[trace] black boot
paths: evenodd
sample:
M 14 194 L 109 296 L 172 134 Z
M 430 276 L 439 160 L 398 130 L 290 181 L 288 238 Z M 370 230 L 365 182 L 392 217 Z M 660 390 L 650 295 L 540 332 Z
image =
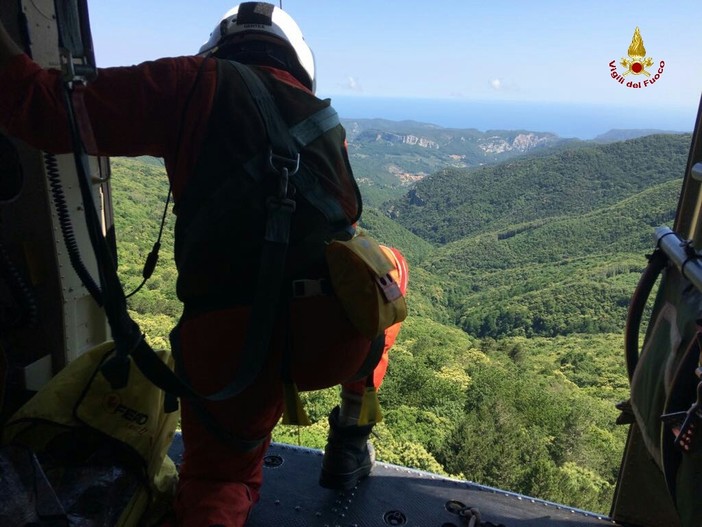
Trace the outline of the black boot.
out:
M 368 441 L 373 425 L 358 426 L 354 425 L 343 426 L 339 424 L 339 407 L 337 406 L 331 412 L 329 418 L 329 433 L 322 463 L 322 468 L 319 482 L 322 487 L 340 490 L 347 490 L 353 488 L 357 482 L 370 474 L 375 460 L 375 452 L 372 444 Z

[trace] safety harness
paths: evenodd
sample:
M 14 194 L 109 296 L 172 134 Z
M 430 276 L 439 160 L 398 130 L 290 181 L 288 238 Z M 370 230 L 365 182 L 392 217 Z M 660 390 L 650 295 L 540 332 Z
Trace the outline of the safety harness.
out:
M 199 417 L 211 431 L 226 443 L 235 443 L 242 448 L 255 448 L 261 440 L 240 440 L 219 426 L 202 404 L 203 400 L 221 400 L 235 396 L 251 384 L 261 370 L 268 356 L 273 327 L 278 317 L 283 317 L 286 330 L 282 369 L 285 394 L 284 423 L 310 424 L 299 402 L 297 390 L 290 373 L 291 352 L 290 331 L 286 304 L 280 303 L 313 288 L 324 288 L 324 281 L 302 280 L 287 281 L 285 267 L 290 239 L 292 218 L 297 206 L 294 197 L 298 195 L 323 214 L 330 232 L 341 232 L 349 237 L 351 227 L 348 219 L 336 199 L 322 188 L 316 177 L 301 160 L 300 151 L 339 124 L 338 115 L 329 105 L 289 128 L 285 123 L 273 98 L 258 76 L 251 68 L 236 62 L 228 62 L 241 76 L 264 124 L 269 146 L 265 152 L 256 155 L 243 165 L 245 177 L 253 181 L 257 188 L 263 186 L 266 179 L 273 181 L 273 191 L 265 200 L 265 227 L 258 265 L 258 272 L 252 298 L 227 298 L 226 302 L 251 304 L 251 321 L 247 331 L 241 358 L 235 378 L 226 386 L 214 394 L 190 401 Z M 185 220 L 186 227 L 176 225 L 176 261 L 184 262 L 179 254 L 183 236 L 198 237 L 212 227 L 190 219 L 200 213 L 207 215 L 207 205 L 196 203 L 197 212 L 193 214 L 191 204 L 202 190 L 196 186 L 208 186 L 210 193 L 220 193 L 211 181 L 204 177 L 199 181 L 192 182 L 188 190 L 193 194 L 186 197 L 185 208 L 179 215 L 179 221 Z M 171 345 L 178 367 L 178 375 L 187 382 L 180 341 L 180 323 L 171 333 Z M 205 311 L 222 307 L 211 296 L 200 302 L 185 299 L 184 319 L 191 315 L 193 304 Z M 231 204 L 228 214 L 242 214 Z M 377 354 L 374 366 L 381 357 Z M 187 273 L 184 269 L 179 280 Z
M 251 319 L 242 353 L 241 365 L 231 383 L 214 393 L 203 394 L 196 391 L 178 370 L 178 376 L 160 359 L 146 341 L 138 326 L 127 313 L 125 296 L 116 272 L 115 258 L 101 232 L 101 227 L 92 199 L 87 167 L 87 157 L 76 116 L 80 105 L 82 86 L 74 79 L 66 83 L 66 98 L 76 163 L 90 239 L 97 259 L 103 303 L 116 345 L 116 354 L 103 365 L 102 372 L 115 390 L 126 385 L 132 360 L 148 379 L 168 394 L 165 405 L 166 412 L 177 409 L 177 397 L 185 397 L 195 401 L 222 401 L 238 395 L 255 380 L 268 356 L 273 325 L 280 312 L 281 293 L 284 289 L 284 273 L 292 216 L 296 209 L 295 192 L 320 212 L 339 231 L 350 230 L 350 223 L 337 199 L 326 192 L 312 171 L 306 170 L 299 151 L 339 124 L 338 115 L 329 105 L 291 128 L 286 125 L 272 97 L 257 75 L 249 67 L 236 63 L 231 63 L 244 81 L 263 121 L 270 145 L 266 152 L 261 152 L 244 165 L 245 174 L 257 182 L 272 177 L 277 179 L 276 191 L 266 198 L 266 220 L 258 274 L 251 309 Z M 289 376 L 289 368 L 284 368 L 284 378 L 288 396 L 286 400 L 286 415 L 294 414 L 288 422 L 306 422 L 306 416 L 300 412 L 296 389 Z M 230 437 L 228 442 L 235 442 L 245 449 L 256 447 L 258 441 L 246 442 Z M 174 357 L 179 363 L 179 344 L 177 338 L 172 340 Z M 372 357 L 379 358 L 383 348 L 375 342 Z M 360 216 L 360 194 L 354 182 Z

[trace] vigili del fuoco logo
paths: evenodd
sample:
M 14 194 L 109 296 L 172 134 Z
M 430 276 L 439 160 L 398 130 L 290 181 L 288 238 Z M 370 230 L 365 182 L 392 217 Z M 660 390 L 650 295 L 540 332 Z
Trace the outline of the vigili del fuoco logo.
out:
M 651 86 L 660 79 L 664 71 L 665 66 L 665 62 L 661 60 L 656 66 L 653 57 L 646 57 L 646 52 L 639 28 L 636 27 L 631 43 L 628 49 L 628 58 L 622 58 L 618 63 L 625 69 L 620 73 L 617 67 L 616 60 L 612 60 L 609 64 L 612 79 L 629 88 L 646 88 Z

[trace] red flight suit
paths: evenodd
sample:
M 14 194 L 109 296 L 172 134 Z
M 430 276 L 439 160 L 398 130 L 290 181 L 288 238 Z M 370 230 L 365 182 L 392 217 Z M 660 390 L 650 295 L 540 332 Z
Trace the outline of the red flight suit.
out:
M 163 158 L 177 205 L 197 165 L 207 133 L 218 81 L 216 60 L 193 57 L 178 57 L 149 62 L 137 66 L 100 69 L 96 80 L 85 87 L 83 96 L 94 134 L 97 155 L 112 156 L 150 155 Z M 258 500 L 262 477 L 262 459 L 270 440 L 270 432 L 282 415 L 282 381 L 279 368 L 285 333 L 280 322 L 274 331 L 269 358 L 257 381 L 232 400 L 207 404 L 208 411 L 233 434 L 244 439 L 262 439 L 259 447 L 244 453 L 221 442 L 197 417 L 188 401 L 182 401 L 182 425 L 185 447 L 176 506 L 178 524 L 188 527 L 215 524 L 243 526 L 252 505 Z M 363 394 L 365 381 L 343 384 L 358 371 L 370 344 L 349 325 L 338 325 L 343 316 L 337 302 L 328 295 L 293 300 L 290 311 L 293 348 L 301 352 L 293 356 L 292 375 L 301 391 L 342 384 L 346 390 Z M 25 55 L 19 55 L 0 74 L 0 126 L 12 135 L 39 149 L 55 153 L 69 152 L 71 147 L 59 71 L 41 69 Z M 195 388 L 208 394 L 230 382 L 237 368 L 241 346 L 248 327 L 249 307 L 231 306 L 183 319 L 180 332 L 185 370 Z M 380 386 L 387 367 L 387 353 L 399 332 L 399 324 L 387 330 L 383 355 L 373 374 L 375 386 Z M 270 68 L 260 68 L 272 81 L 308 91 L 287 72 Z M 404 258 L 395 250 L 401 275 L 400 286 L 404 294 L 407 284 L 407 267 Z

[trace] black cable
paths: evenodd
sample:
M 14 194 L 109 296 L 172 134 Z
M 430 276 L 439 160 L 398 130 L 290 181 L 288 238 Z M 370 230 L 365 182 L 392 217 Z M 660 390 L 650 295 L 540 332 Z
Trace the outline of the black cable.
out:
M 166 202 L 162 216 L 158 236 L 156 241 L 153 246 L 151 251 L 147 257 L 142 272 L 143 281 L 133 291 L 124 297 L 128 299 L 139 291 L 144 286 L 146 282 L 152 275 L 157 264 L 159 256 L 159 252 L 161 245 L 161 240 L 165 224 L 172 192 L 171 191 L 171 187 L 169 187 Z
M 628 376 L 631 383 L 639 358 L 639 330 L 646 303 L 658 277 L 666 266 L 668 262 L 668 258 L 662 250 L 656 250 L 649 258 L 649 262 L 642 274 L 636 287 L 630 303 L 626 321 L 624 340 L 625 354 Z
M 55 155 L 48 153 L 44 153 L 44 159 L 50 187 L 54 202 L 58 218 L 59 224 L 71 264 L 84 285 L 91 295 L 100 306 L 103 306 L 102 293 L 100 288 L 92 277 L 82 261 L 72 224 L 68 207 L 61 183 L 57 160 Z
M 169 188 L 157 240 L 154 245 L 145 262 L 142 272 L 143 279 L 139 286 L 125 297 L 126 300 L 142 289 L 146 282 L 151 276 L 157 264 L 159 255 L 160 243 L 172 192 L 172 184 L 169 183 Z M 196 87 L 201 76 L 207 61 L 203 60 L 199 68 L 195 79 L 186 99 L 181 117 L 181 125 L 179 129 L 174 158 L 177 162 L 180 156 L 180 148 L 182 140 L 186 115 L 195 92 Z M 177 166 L 172 172 L 177 174 Z M 163 166 L 163 160 L 159 160 Z

